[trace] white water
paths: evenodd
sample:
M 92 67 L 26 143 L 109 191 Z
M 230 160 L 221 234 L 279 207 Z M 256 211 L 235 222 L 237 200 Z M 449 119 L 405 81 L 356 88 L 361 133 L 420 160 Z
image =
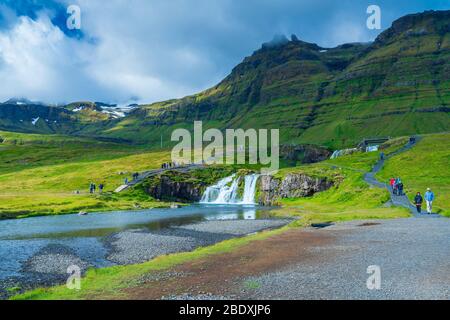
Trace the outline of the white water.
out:
M 346 149 L 338 150 L 334 151 L 330 158 L 331 159 L 335 159 L 342 156 L 349 155 L 351 154 L 359 151 L 359 149 L 355 148 L 351 148 L 353 149 Z
M 238 187 L 242 177 L 238 177 L 234 174 L 221 180 L 215 185 L 208 187 L 205 191 L 200 202 L 200 203 L 205 204 L 227 204 L 250 205 L 255 205 L 255 200 L 256 186 L 259 175 L 255 174 L 244 176 L 244 192 L 241 200 L 238 196 Z

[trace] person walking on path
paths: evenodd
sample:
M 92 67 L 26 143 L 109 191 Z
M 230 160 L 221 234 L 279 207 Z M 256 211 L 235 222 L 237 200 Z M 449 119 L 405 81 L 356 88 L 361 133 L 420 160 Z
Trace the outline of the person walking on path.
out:
M 104 185 L 102 182 L 99 186 L 99 192 L 102 193 L 103 193 Z
M 430 188 L 427 188 L 427 192 L 425 194 L 425 199 L 427 206 L 427 212 L 428 214 L 432 214 L 432 205 L 435 198 L 435 196 L 433 192 L 432 192 Z
M 401 196 L 403 195 L 403 190 L 404 186 L 402 182 L 400 180 L 400 184 L 399 182 L 397 189 L 398 187 L 398 195 Z
M 421 213 L 421 209 L 423 201 L 423 198 L 420 192 L 418 192 L 414 199 L 414 203 L 416 207 L 418 213 Z
M 393 193 L 396 195 L 398 195 L 398 179 L 397 177 L 394 181 L 393 186 Z
M 395 180 L 395 178 L 391 178 L 389 182 L 392 189 L 393 190 L 394 190 Z
M 95 187 L 94 188 L 94 183 L 91 182 L 90 184 L 89 191 L 90 189 L 90 194 L 94 193 Z
M 395 179 L 394 186 L 394 194 L 398 196 L 398 195 L 402 195 L 400 193 L 400 188 L 399 188 L 402 183 L 401 179 L 399 177 Z

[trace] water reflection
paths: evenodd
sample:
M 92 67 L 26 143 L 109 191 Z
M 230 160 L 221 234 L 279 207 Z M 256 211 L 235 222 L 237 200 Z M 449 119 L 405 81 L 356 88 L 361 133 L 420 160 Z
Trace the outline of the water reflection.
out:
M 251 210 L 246 210 L 244 213 L 244 219 L 247 220 L 255 220 L 256 218 L 256 210 L 254 209 L 249 209 Z

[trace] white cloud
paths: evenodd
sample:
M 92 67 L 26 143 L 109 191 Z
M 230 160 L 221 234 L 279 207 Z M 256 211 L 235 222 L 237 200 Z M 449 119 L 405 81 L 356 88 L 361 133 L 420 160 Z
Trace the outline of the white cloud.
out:
M 155 6 L 124 6 L 122 1 L 111 1 L 105 9 L 103 2 L 79 1 L 82 12 L 82 31 L 95 41 L 79 40 L 68 37 L 56 26 L 52 24 L 46 12 L 41 12 L 38 18 L 34 20 L 28 17 L 17 17 L 18 21 L 13 27 L 0 33 L 0 78 L 6 80 L 0 91 L 0 100 L 6 100 L 11 97 L 22 97 L 54 103 L 78 100 L 89 100 L 121 103 L 135 97 L 141 102 L 155 101 L 188 95 L 205 88 L 220 80 L 225 72 L 219 72 L 211 51 L 205 50 L 207 43 L 204 39 L 190 37 L 188 27 L 193 23 L 200 23 L 200 19 L 206 19 L 205 24 L 216 24 L 217 20 L 204 11 L 198 14 L 186 15 L 188 3 L 180 0 L 180 7 L 172 12 L 179 24 L 172 26 L 172 21 L 167 19 L 158 10 L 169 11 L 175 7 L 159 1 Z
M 1 62 L 0 75 L 2 82 L 2 90 L 0 90 L 0 99 L 4 100 L 15 96 L 19 97 L 24 96 L 39 100 L 47 100 L 52 97 L 52 102 L 65 101 L 74 98 L 93 84 L 90 76 L 86 73 L 89 62 L 83 60 L 83 53 L 90 50 L 90 44 L 82 43 L 65 36 L 59 28 L 53 25 L 47 16 L 42 15 L 35 20 L 25 17 L 20 17 L 14 27 L 6 32 L 0 33 L 0 58 Z M 88 85 L 80 86 L 80 82 Z
M 87 100 L 122 103 L 136 97 L 141 102 L 150 102 L 184 96 L 212 86 L 226 76 L 236 64 L 259 47 L 262 42 L 269 41 L 275 33 L 296 33 L 300 39 L 324 46 L 331 46 L 348 42 L 373 40 L 375 34 L 367 31 L 365 21 L 367 16 L 365 3 L 346 2 L 305 0 L 285 0 L 281 1 L 259 0 L 234 1 L 230 0 L 213 1 L 209 0 L 135 0 L 131 1 L 119 0 L 100 1 L 86 0 L 54 0 L 66 5 L 77 4 L 81 7 L 82 30 L 86 37 L 79 40 L 69 37 L 49 20 L 50 12 L 42 11 L 35 20 L 25 17 L 14 17 L 15 13 L 0 4 L 0 13 L 8 22 L 9 27 L 0 31 L 0 100 L 5 100 L 15 96 L 51 102 L 67 102 L 77 100 Z M 383 27 L 389 23 L 383 20 Z

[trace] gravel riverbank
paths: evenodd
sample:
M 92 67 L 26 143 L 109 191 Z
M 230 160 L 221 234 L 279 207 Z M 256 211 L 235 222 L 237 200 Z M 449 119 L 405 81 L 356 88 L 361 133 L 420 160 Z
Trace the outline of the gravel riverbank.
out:
M 286 225 L 292 221 L 288 219 L 266 219 L 262 220 L 213 220 L 165 228 L 158 230 L 150 230 L 142 228 L 120 231 L 98 239 L 104 248 L 103 252 L 95 254 L 82 254 L 70 247 L 70 244 L 50 244 L 39 250 L 32 256 L 22 263 L 22 269 L 19 276 L 0 280 L 0 298 L 4 299 L 14 294 L 37 287 L 45 287 L 65 283 L 68 277 L 67 268 L 73 265 L 79 266 L 83 274 L 90 267 L 96 267 L 108 265 L 124 265 L 145 262 L 157 256 L 180 252 L 191 251 L 198 247 L 211 245 L 224 240 Z

